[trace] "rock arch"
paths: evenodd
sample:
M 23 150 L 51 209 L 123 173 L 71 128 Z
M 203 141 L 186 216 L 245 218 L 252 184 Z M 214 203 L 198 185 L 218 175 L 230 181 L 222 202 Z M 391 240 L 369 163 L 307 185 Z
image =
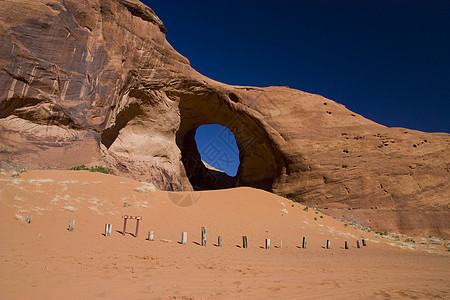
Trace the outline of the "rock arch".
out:
M 195 190 L 227 188 L 239 186 L 248 186 L 260 188 L 270 191 L 282 172 L 283 164 L 279 161 L 283 161 L 281 153 L 259 121 L 248 113 L 243 105 L 239 104 L 238 97 L 234 94 L 230 97 L 225 93 L 215 91 L 207 93 L 199 93 L 180 96 L 180 103 L 179 107 L 181 120 L 179 129 L 176 135 L 176 142 L 181 151 L 182 159 L 187 176 Z M 236 176 L 232 177 L 224 173 L 209 169 L 202 162 L 195 140 L 195 133 L 198 127 L 207 124 L 218 124 L 228 128 L 234 134 L 239 151 L 240 164 Z

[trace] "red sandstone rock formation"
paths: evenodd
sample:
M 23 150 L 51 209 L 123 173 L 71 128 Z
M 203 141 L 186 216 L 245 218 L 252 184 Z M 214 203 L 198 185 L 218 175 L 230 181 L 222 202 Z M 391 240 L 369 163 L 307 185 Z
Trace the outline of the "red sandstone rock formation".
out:
M 175 51 L 165 39 L 166 28 L 151 9 L 134 0 L 36 0 L 27 2 L 6 0 L 0 6 L 0 159 L 3 168 L 50 168 L 63 169 L 82 164 L 102 164 L 117 174 L 152 182 L 161 189 L 207 189 L 237 186 L 250 186 L 265 189 L 309 205 L 318 205 L 327 214 L 373 228 L 424 234 L 448 235 L 450 222 L 449 206 L 449 135 L 444 133 L 426 133 L 400 128 L 386 128 L 348 110 L 344 106 L 323 97 L 284 87 L 257 88 L 226 85 L 204 77 L 190 67 L 188 60 Z M 214 122 L 227 127 L 236 135 L 241 163 L 236 178 L 208 168 L 201 161 L 194 139 L 196 127 Z

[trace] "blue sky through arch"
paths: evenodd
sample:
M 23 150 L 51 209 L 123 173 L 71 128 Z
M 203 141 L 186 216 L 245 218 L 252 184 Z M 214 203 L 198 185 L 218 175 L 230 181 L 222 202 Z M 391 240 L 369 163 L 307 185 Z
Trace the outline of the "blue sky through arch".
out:
M 196 130 L 195 139 L 202 160 L 217 169 L 223 171 L 230 176 L 235 176 L 239 166 L 239 153 L 234 134 L 226 127 L 216 124 L 210 124 L 206 125 L 202 125 Z

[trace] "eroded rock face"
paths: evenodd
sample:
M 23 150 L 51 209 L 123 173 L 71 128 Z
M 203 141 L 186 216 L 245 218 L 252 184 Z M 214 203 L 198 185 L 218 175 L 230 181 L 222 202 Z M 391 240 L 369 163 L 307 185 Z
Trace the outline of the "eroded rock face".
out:
M 449 205 L 449 135 L 442 133 L 426 133 L 400 128 L 388 128 L 370 121 L 329 99 L 284 87 L 255 88 L 225 85 L 206 78 L 191 68 L 187 59 L 175 51 L 166 40 L 164 25 L 151 9 L 134 0 L 38 0 L 27 2 L 6 0 L 0 6 L 0 158 L 3 168 L 67 168 L 82 164 L 102 164 L 117 174 L 152 182 L 161 189 L 174 190 L 223 188 L 243 185 L 265 189 L 312 206 L 317 205 L 327 214 L 377 229 L 422 234 L 448 235 L 450 222 Z M 207 167 L 201 162 L 194 138 L 196 129 L 203 124 L 218 124 L 228 127 L 236 137 L 241 164 L 235 178 Z

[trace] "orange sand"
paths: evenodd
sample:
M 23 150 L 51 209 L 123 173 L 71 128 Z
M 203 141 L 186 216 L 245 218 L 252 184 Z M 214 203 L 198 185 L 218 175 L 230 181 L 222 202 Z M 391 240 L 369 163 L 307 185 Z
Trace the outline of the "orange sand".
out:
M 306 212 L 302 205 L 266 192 L 250 188 L 238 188 L 229 190 L 183 193 L 154 191 L 146 184 L 129 179 L 84 171 L 28 171 L 11 178 L 12 173 L 0 172 L 0 299 L 261 299 L 367 299 L 449 298 L 450 288 L 450 262 L 444 245 L 418 244 L 419 238 L 415 237 L 416 243 L 399 242 L 386 238 L 376 238 L 374 234 L 335 220 L 311 208 Z M 125 237 L 120 234 L 125 214 L 142 216 L 139 235 L 134 239 L 135 221 L 129 220 Z M 202 225 L 207 227 L 207 247 L 200 247 Z M 368 247 L 356 248 L 356 240 L 364 236 L 368 241 Z M 105 223 L 112 223 L 112 237 L 103 236 Z M 183 230 L 188 232 L 188 245 L 179 244 Z M 242 235 L 248 235 L 249 249 L 242 249 Z M 303 235 L 308 238 L 307 249 L 299 248 Z M 74 232 L 67 232 L 70 219 L 76 220 Z M 155 241 L 146 241 L 147 233 L 151 229 L 155 234 Z M 223 248 L 215 246 L 218 234 L 223 236 Z M 266 237 L 271 239 L 271 248 L 267 250 L 263 248 Z M 33 216 L 31 224 L 26 224 L 24 220 L 29 213 Z M 325 249 L 326 239 L 331 240 L 331 250 Z M 344 250 L 344 241 L 349 241 L 350 249 Z M 283 240 L 283 248 L 277 248 L 278 240 Z

